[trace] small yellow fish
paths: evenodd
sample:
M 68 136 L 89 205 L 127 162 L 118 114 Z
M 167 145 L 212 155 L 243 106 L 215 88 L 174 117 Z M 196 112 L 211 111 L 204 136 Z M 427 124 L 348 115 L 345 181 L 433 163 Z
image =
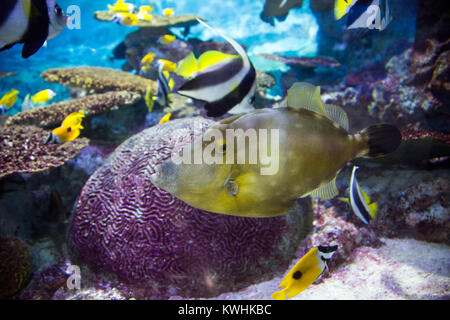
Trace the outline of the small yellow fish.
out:
M 163 124 L 169 121 L 171 117 L 172 114 L 170 113 L 168 113 L 160 120 L 159 124 Z
M 11 91 L 4 94 L 4 95 L 0 100 L 0 106 L 6 107 L 7 108 L 11 108 L 16 102 L 19 91 L 15 90 L 16 89 L 11 89 Z
M 141 60 L 141 64 L 148 64 L 148 65 L 152 63 L 154 59 L 155 55 L 155 53 L 151 52 L 150 52 L 144 56 Z
M 346 15 L 354 3 L 352 3 L 356 1 L 352 0 L 335 0 L 334 10 L 334 14 L 335 20 L 337 20 L 341 19 L 344 15 Z
M 286 300 L 286 297 L 291 298 L 302 292 L 310 286 L 313 282 L 317 280 L 326 268 L 326 263 L 337 249 L 337 245 L 333 246 L 321 246 L 312 249 L 304 256 L 297 263 L 289 272 L 282 281 L 280 285 L 284 289 L 273 293 L 271 296 L 277 300 Z
M 126 12 L 130 13 L 134 11 L 135 9 L 135 5 L 130 3 L 125 3 L 124 1 L 126 0 L 119 0 L 113 5 L 108 5 L 109 10 L 113 12 Z
M 163 13 L 163 16 L 167 17 L 171 17 L 174 13 L 174 9 L 172 8 L 168 8 L 164 9 L 162 13 Z
M 81 124 L 82 120 L 85 116 L 83 111 L 79 112 L 74 112 L 65 118 L 60 127 L 56 128 L 52 131 L 47 139 L 43 144 L 54 143 L 62 143 L 72 141 L 77 138 L 80 134 L 80 129 L 85 129 Z
M 45 103 L 52 99 L 56 96 L 56 93 L 48 88 L 37 93 L 31 97 L 31 99 L 33 102 L 34 103 Z
M 166 45 L 174 41 L 175 41 L 176 37 L 177 36 L 171 35 L 163 35 L 161 36 L 160 36 L 159 40 L 158 40 L 161 44 Z
M 112 21 L 121 25 L 133 26 L 139 22 L 139 19 L 136 14 L 120 12 L 115 14 Z
M 146 71 L 148 71 L 150 67 L 150 65 L 146 64 L 147 65 L 143 65 L 141 68 L 141 70 Z
M 163 59 L 159 59 L 159 62 L 162 63 L 163 63 L 163 70 L 166 71 L 171 72 L 175 72 L 177 68 L 177 67 L 176 63 L 172 62 L 168 60 Z

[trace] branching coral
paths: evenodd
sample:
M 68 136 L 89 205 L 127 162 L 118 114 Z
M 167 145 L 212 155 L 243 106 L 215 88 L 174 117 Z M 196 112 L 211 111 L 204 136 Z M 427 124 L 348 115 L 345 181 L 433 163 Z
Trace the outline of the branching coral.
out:
M 19 113 L 7 119 L 5 126 L 20 125 L 34 125 L 45 128 L 55 126 L 59 126 L 66 117 L 73 112 L 84 111 L 85 115 L 94 115 L 116 108 L 124 107 L 135 104 L 137 102 L 141 99 L 141 95 L 134 92 L 120 91 L 114 92 L 115 91 L 102 94 L 96 94 L 77 99 L 55 103 L 45 108 L 37 108 Z
M 30 173 L 42 171 L 54 167 L 58 167 L 77 155 L 85 147 L 89 144 L 88 138 L 79 138 L 73 141 L 62 144 L 43 145 L 49 133 L 43 129 L 33 126 L 9 126 L 0 128 L 0 178 L 16 172 Z

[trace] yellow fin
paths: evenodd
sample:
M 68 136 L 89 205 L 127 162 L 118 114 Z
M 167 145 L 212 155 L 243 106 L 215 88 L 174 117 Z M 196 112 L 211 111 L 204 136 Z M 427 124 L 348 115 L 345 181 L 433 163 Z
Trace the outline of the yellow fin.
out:
M 273 299 L 278 300 L 286 300 L 287 290 L 287 288 L 284 289 L 279 291 L 274 292 L 272 295 L 271 295 Z
M 349 198 L 343 197 L 338 197 L 337 199 L 344 202 L 349 203 L 350 203 L 350 202 Z
M 345 111 L 340 107 L 336 105 L 330 104 L 325 104 L 324 107 L 326 114 L 327 117 L 334 122 L 338 124 L 343 128 L 348 131 L 349 127 L 349 123 L 347 115 Z
M 354 0 L 335 0 L 334 10 L 334 14 L 335 20 L 338 20 L 348 13 L 349 8 L 352 4 Z
M 311 196 L 312 195 L 319 198 L 323 200 L 328 200 L 333 198 L 338 195 L 338 190 L 336 184 L 336 178 L 334 178 L 328 183 L 318 188 L 311 192 Z
M 195 57 L 194 53 L 191 51 L 186 57 L 177 63 L 177 67 L 175 73 L 180 76 L 185 77 L 189 77 L 194 73 L 199 71 L 198 61 Z
M 168 81 L 168 85 L 171 92 L 172 91 L 175 84 L 175 82 L 173 78 L 170 78 L 169 83 Z
M 152 93 L 151 86 L 148 86 L 146 91 L 145 98 L 145 102 L 148 109 L 148 112 L 151 113 L 153 109 L 154 105 L 154 99 L 152 99 Z
M 239 55 L 236 55 L 226 54 L 219 51 L 214 50 L 210 50 L 210 51 L 205 52 L 199 57 L 198 62 L 199 71 L 201 71 L 213 65 L 223 61 L 226 59 L 235 58 L 239 58 Z
M 376 202 L 375 202 L 373 203 L 372 203 L 368 205 L 369 209 L 369 214 L 372 218 L 373 219 L 374 219 L 378 210 L 378 206 Z
M 303 108 L 326 116 L 325 110 L 321 100 L 320 91 L 320 87 L 308 83 L 302 82 L 297 82 L 292 85 L 287 94 L 287 106 L 294 108 Z

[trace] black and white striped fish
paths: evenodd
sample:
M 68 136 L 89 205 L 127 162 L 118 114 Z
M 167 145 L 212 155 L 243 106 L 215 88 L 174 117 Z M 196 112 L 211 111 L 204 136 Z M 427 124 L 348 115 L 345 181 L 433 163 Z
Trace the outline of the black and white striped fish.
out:
M 378 207 L 376 202 L 371 203 L 370 197 L 361 189 L 356 178 L 356 172 L 359 167 L 355 166 L 354 165 L 353 169 L 350 182 L 350 194 L 349 201 L 353 211 L 365 224 L 369 224 L 369 223 L 375 216 L 377 212 Z
M 35 53 L 44 45 L 45 41 L 57 36 L 65 27 L 69 18 L 56 3 L 55 0 L 2 0 L 0 14 L 0 51 L 6 50 L 18 43 L 23 43 L 22 57 L 27 58 Z
M 236 114 L 248 112 L 254 110 L 253 103 L 254 103 L 256 86 L 256 71 L 249 59 L 245 51 L 237 42 L 211 27 L 201 20 L 197 19 L 201 24 L 218 34 L 232 45 L 241 58 L 234 58 L 226 59 L 201 71 L 192 79 L 183 84 L 178 91 L 179 94 L 198 100 L 206 101 L 205 107 L 208 116 L 213 117 L 221 116 L 226 113 Z
M 170 90 L 167 78 L 164 74 L 163 67 L 164 69 L 164 63 L 160 61 L 158 63 L 158 69 L 157 90 L 157 94 L 154 100 L 158 102 L 161 105 L 165 107 L 168 105 L 169 100 L 168 95 L 169 97 Z

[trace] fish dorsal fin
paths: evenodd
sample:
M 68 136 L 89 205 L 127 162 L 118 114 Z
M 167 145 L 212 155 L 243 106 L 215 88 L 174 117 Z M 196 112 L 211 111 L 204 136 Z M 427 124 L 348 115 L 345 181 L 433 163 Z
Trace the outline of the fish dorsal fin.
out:
M 199 71 L 199 67 L 197 59 L 195 57 L 194 53 L 191 51 L 185 58 L 178 62 L 176 71 L 174 72 L 178 75 L 184 77 L 189 77 L 193 75 L 194 73 Z
M 349 129 L 349 123 L 347 115 L 345 111 L 340 107 L 336 105 L 330 104 L 325 104 L 324 107 L 326 114 L 327 117 L 334 122 L 338 124 L 343 128 L 348 131 Z
M 321 100 L 320 91 L 320 87 L 308 83 L 302 82 L 297 82 L 292 85 L 287 94 L 287 106 L 294 108 L 303 108 L 326 116 L 325 110 Z
M 214 50 L 209 51 L 205 52 L 199 57 L 198 62 L 198 67 L 199 71 L 205 70 L 207 68 L 218 63 L 230 58 L 239 58 L 239 56 L 237 55 L 233 55 Z
M 333 198 L 338 195 L 338 190 L 336 184 L 336 178 L 334 178 L 328 183 L 316 189 L 311 192 L 311 195 L 319 198 L 322 200 L 328 200 Z

